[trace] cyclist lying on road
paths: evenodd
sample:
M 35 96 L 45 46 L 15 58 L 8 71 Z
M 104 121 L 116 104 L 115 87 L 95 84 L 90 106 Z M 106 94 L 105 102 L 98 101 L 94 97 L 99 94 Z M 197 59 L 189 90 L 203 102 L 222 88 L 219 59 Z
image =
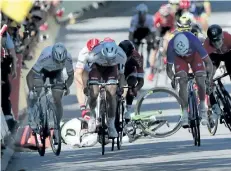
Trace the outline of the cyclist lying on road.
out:
M 231 34 L 230 34 L 227 32 L 222 30 L 222 28 L 218 25 L 214 24 L 209 27 L 207 33 L 207 37 L 204 43 L 204 48 L 205 48 L 213 63 L 214 68 L 213 76 L 219 66 L 221 61 L 224 61 L 226 69 L 230 76 L 231 79 L 231 66 L 230 68 L 231 60 Z M 213 110 L 218 116 L 221 112 L 219 107 L 216 103 L 215 98 L 212 93 L 210 96 L 210 102 Z
M 208 121 L 207 112 L 207 107 L 205 102 L 206 88 L 205 84 L 206 76 L 206 71 L 207 73 L 209 83 L 212 78 L 213 66 L 211 61 L 206 51 L 203 47 L 199 39 L 189 32 L 180 32 L 175 35 L 170 41 L 168 45 L 167 52 L 167 75 L 172 81 L 174 77 L 174 73 L 172 69 L 174 63 L 175 71 L 175 76 L 180 77 L 179 82 L 180 89 L 179 94 L 182 100 L 182 125 L 184 128 L 188 128 L 188 103 L 187 84 L 188 80 L 187 75 L 189 70 L 188 65 L 189 63 L 195 75 L 198 88 L 198 92 L 200 101 L 199 108 L 200 115 L 202 118 L 202 125 L 207 125 Z
M 62 98 L 62 97 L 64 90 L 64 86 L 61 87 L 60 84 L 64 84 L 64 81 L 62 72 L 65 66 L 67 72 L 68 78 L 66 83 L 66 87 L 67 89 L 65 93 L 65 95 L 69 95 L 69 88 L 73 82 L 74 76 L 74 72 L 72 64 L 72 58 L 70 54 L 62 43 L 57 43 L 52 46 L 49 46 L 44 49 L 40 55 L 37 61 L 27 75 L 26 79 L 27 81 L 27 85 L 29 89 L 29 99 L 28 97 L 29 103 L 28 109 L 29 117 L 29 125 L 30 125 L 32 129 L 36 129 L 36 121 L 32 114 L 33 107 L 36 102 L 36 96 L 32 94 L 32 90 L 34 86 L 41 86 L 45 84 L 46 78 L 49 78 L 51 84 L 58 84 L 52 89 L 52 93 L 57 112 L 56 116 L 59 124 L 63 115 Z M 41 91 L 41 89 L 37 89 L 39 95 Z
M 114 40 L 107 38 L 99 44 L 93 48 L 89 55 L 79 56 L 78 61 L 76 67 L 76 72 L 80 75 L 82 75 L 87 64 L 88 64 L 91 70 L 89 73 L 89 83 L 99 82 L 103 77 L 103 80 L 109 82 L 116 83 L 119 78 L 120 87 L 123 83 L 124 84 L 122 80 L 124 79 L 124 69 L 127 57 L 123 50 L 118 46 L 116 44 Z M 106 87 L 107 95 L 109 107 L 108 126 L 109 137 L 113 138 L 119 136 L 115 128 L 115 124 L 116 102 L 116 97 L 117 85 L 110 85 Z M 94 132 L 96 128 L 95 109 L 97 103 L 97 99 L 99 92 L 99 85 L 91 85 L 89 91 L 90 89 L 89 96 L 89 104 L 91 111 L 91 116 L 88 122 L 88 132 Z M 88 88 L 84 88 L 85 92 Z M 117 68 L 119 63 L 119 69 Z M 80 83 L 83 83 L 82 79 Z
M 125 40 L 121 42 L 120 41 L 119 45 L 124 51 L 126 53 L 127 57 L 127 61 L 125 65 L 125 71 L 124 73 L 128 86 L 134 87 L 131 89 L 129 89 L 126 95 L 126 106 L 125 119 L 129 120 L 131 119 L 132 103 L 134 98 L 137 94 L 138 91 L 143 87 L 144 83 L 144 79 L 143 60 L 143 56 L 142 56 L 136 51 L 134 46 L 132 42 L 128 40 Z

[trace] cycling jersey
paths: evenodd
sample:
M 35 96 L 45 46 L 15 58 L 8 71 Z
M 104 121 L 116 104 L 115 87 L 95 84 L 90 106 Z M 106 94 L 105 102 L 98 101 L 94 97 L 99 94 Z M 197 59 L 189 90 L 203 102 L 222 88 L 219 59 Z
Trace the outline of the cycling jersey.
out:
M 143 60 L 143 56 L 142 56 L 135 50 L 134 49 L 131 55 L 130 59 L 128 59 L 125 65 L 125 74 L 124 72 L 125 78 L 126 78 L 130 76 L 133 76 L 142 78 L 144 77 Z
M 86 45 L 84 48 L 83 47 L 79 53 L 78 58 L 79 59 L 87 59 L 89 55 L 90 51 L 88 49 Z M 84 70 L 88 71 L 89 73 L 91 69 L 88 63 L 86 63 L 84 67 Z M 76 64 L 76 68 L 82 68 L 82 63 L 77 62 Z M 79 67 L 77 66 L 80 65 Z
M 107 57 L 102 54 L 101 51 L 103 47 L 103 44 L 107 42 L 101 42 L 98 46 L 94 47 L 91 52 L 90 52 L 88 56 L 87 54 L 79 56 L 76 66 L 77 68 L 81 68 L 83 69 L 87 63 L 88 64 L 90 68 L 92 64 L 96 64 L 104 67 L 108 67 L 120 64 L 120 73 L 124 74 L 124 68 L 127 58 L 127 57 L 124 51 L 118 45 L 117 49 L 118 48 L 116 57 L 109 62 L 107 59 Z
M 204 12 L 205 14 L 205 7 L 209 5 L 210 5 L 210 4 L 209 0 L 200 1 L 198 0 L 192 0 L 191 3 L 191 5 L 190 12 L 194 14 L 193 15 L 196 17 L 200 17 Z
M 45 48 L 40 55 L 37 61 L 33 67 L 32 69 L 38 73 L 42 72 L 43 69 L 49 72 L 61 70 L 63 70 L 65 66 L 67 73 L 71 73 L 75 70 L 73 70 L 72 59 L 71 55 L 67 51 L 67 57 L 64 63 L 58 63 L 53 59 L 52 54 L 52 47 L 54 46 L 49 46 Z
M 169 28 L 173 29 L 175 24 L 175 19 L 173 14 L 170 14 L 170 15 L 166 17 L 162 17 L 159 12 L 156 12 L 154 16 L 154 26 L 157 27 L 171 27 Z
M 135 32 L 137 29 L 142 28 L 147 28 L 151 31 L 149 32 L 154 32 L 155 30 L 153 23 L 153 17 L 149 14 L 146 15 L 146 18 L 144 24 L 141 24 L 139 23 L 138 14 L 137 14 L 133 16 L 131 21 L 130 26 L 129 32 Z
M 208 55 L 206 51 L 203 47 L 199 39 L 191 33 L 189 32 L 180 32 L 182 33 L 188 38 L 189 42 L 189 50 L 187 54 L 183 57 L 181 58 L 187 58 L 191 57 L 194 58 L 194 56 L 198 54 L 201 59 L 208 57 Z M 177 55 L 178 56 L 173 47 L 173 43 L 175 38 L 174 36 L 170 41 L 168 45 L 167 54 L 167 62 L 170 64 L 174 64 L 174 59 Z
M 231 51 L 231 34 L 227 33 L 229 32 L 223 31 L 223 35 L 224 39 L 223 40 L 223 44 L 221 48 L 219 49 L 214 48 L 210 43 L 209 38 L 206 38 L 205 42 L 204 43 L 204 47 L 207 51 L 209 55 L 213 53 L 218 54 L 224 54 L 230 51 Z

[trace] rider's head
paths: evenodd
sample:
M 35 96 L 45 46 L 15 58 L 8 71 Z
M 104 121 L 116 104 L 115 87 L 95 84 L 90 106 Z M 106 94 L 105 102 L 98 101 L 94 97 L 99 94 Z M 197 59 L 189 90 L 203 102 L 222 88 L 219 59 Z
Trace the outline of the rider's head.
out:
M 148 9 L 147 5 L 146 5 L 142 3 L 143 4 L 139 4 L 136 8 L 137 13 L 139 17 L 139 21 L 143 21 L 144 23 L 146 16 L 147 12 L 148 14 Z
M 126 54 L 127 57 L 129 58 L 132 54 L 132 53 L 135 48 L 133 43 L 129 40 L 124 40 L 120 42 L 119 45 L 123 50 Z
M 188 53 L 189 49 L 189 41 L 187 37 L 181 32 L 176 34 L 174 39 L 173 42 L 174 51 L 180 56 L 184 56 Z
M 87 41 L 87 47 L 90 52 L 95 46 L 97 46 L 100 42 L 100 40 L 96 38 L 93 38 Z
M 169 4 L 165 4 L 161 6 L 159 10 L 160 15 L 164 17 L 166 17 L 170 15 L 171 11 L 171 6 Z
M 207 33 L 207 35 L 211 44 L 216 48 L 221 48 L 221 47 L 223 44 L 223 33 L 222 29 L 219 25 L 215 24 L 213 25 L 212 25 L 208 28 Z
M 191 31 L 192 27 L 192 22 L 190 18 L 186 16 L 184 16 L 184 15 L 180 17 L 177 22 L 177 29 L 180 31 Z
M 178 9 L 180 0 L 169 0 L 168 2 L 171 6 L 174 12 L 175 11 Z
M 191 7 L 191 3 L 190 0 L 180 0 L 179 4 L 179 8 L 183 10 L 187 10 Z
M 65 62 L 65 61 L 67 57 L 67 50 L 63 44 L 64 43 L 59 42 L 57 43 L 55 43 L 52 48 L 52 56 L 54 60 L 58 63 L 62 63 Z
M 105 56 L 108 61 L 110 61 L 116 58 L 117 53 L 118 51 L 118 47 L 115 42 L 105 42 L 101 45 L 103 46 L 101 52 L 103 56 Z

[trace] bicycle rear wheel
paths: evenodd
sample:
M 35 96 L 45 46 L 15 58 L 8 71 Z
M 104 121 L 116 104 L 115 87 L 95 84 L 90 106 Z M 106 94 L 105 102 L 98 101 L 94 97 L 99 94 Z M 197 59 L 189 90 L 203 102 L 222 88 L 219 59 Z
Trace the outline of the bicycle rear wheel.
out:
M 105 141 L 106 135 L 105 137 L 106 133 L 106 128 L 107 130 L 106 121 L 106 102 L 105 100 L 101 100 L 100 103 L 100 108 L 101 120 L 100 135 L 102 138 L 101 143 L 102 141 L 101 145 L 102 149 L 102 155 L 106 154 L 105 153 L 105 145 L 106 145 Z
M 123 116 L 124 112 L 124 108 L 123 103 L 120 102 L 122 101 L 118 101 L 117 107 L 116 118 L 115 125 L 118 133 L 117 142 L 117 149 L 120 150 L 121 148 L 122 141 L 123 135 L 123 126 L 124 122 L 122 121 L 124 121 Z
M 169 100 L 171 100 L 171 103 L 173 103 L 174 110 L 177 108 L 179 111 L 177 113 L 181 111 L 181 100 L 177 93 L 173 90 L 165 87 L 156 87 L 144 92 L 139 98 L 136 104 L 135 113 L 135 115 L 140 115 L 142 121 L 142 113 L 141 108 L 143 103 L 146 98 L 151 95 L 156 95 L 157 97 L 157 99 L 166 98 Z M 149 124 L 143 124 L 145 123 L 141 121 L 142 130 L 144 133 L 153 137 L 160 138 L 162 138 L 170 136 L 177 132 L 181 127 L 181 114 L 179 114 L 176 120 L 177 121 L 173 123 L 177 123 L 168 131 L 162 132 L 157 132 L 158 129 L 166 123 L 163 124 L 163 120 L 158 120 L 157 118 L 157 121 L 148 123 Z M 156 129 L 150 129 L 153 125 L 157 125 Z M 169 117 L 172 118 L 176 118 L 175 115 L 172 115 L 172 112 Z M 162 101 L 161 104 L 156 107 L 163 105 Z M 154 113 L 153 116 L 157 115 L 153 112 Z M 165 94 L 163 98 L 163 93 Z M 157 94 L 160 93 L 162 94 Z
M 227 91 L 223 92 L 224 94 L 224 98 L 226 102 L 226 106 L 224 106 L 225 110 L 224 114 L 224 118 L 226 125 L 229 129 L 231 132 L 231 98 Z
M 218 122 L 219 118 L 218 117 L 215 119 L 212 118 L 212 111 L 210 110 L 209 109 L 208 114 L 209 118 L 208 116 L 208 122 L 207 127 L 209 132 L 211 136 L 214 136 L 216 133 L 218 126 Z
M 49 134 L 50 143 L 52 150 L 56 156 L 59 156 L 61 151 L 61 143 L 62 145 L 61 137 L 61 133 L 60 124 L 58 122 L 56 114 L 57 114 L 56 108 L 53 104 L 49 102 L 48 104 L 47 113 L 46 113 L 48 117 L 47 122 L 49 121 L 48 132 L 49 130 L 48 136 Z

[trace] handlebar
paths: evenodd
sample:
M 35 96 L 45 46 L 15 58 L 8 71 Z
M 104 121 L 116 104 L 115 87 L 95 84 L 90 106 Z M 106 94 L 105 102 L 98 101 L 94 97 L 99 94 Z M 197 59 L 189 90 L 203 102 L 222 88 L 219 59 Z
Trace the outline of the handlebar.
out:
M 34 86 L 33 89 L 34 90 L 37 88 L 42 88 L 46 89 L 53 88 L 56 86 L 64 87 L 63 88 L 63 90 L 67 90 L 67 86 L 66 81 L 64 83 L 58 84 L 47 84 L 39 86 Z
M 214 79 L 213 78 L 213 82 L 217 81 L 223 78 L 223 77 L 227 77 L 225 76 L 229 75 L 229 73 L 224 73 L 223 75 L 219 76 Z

